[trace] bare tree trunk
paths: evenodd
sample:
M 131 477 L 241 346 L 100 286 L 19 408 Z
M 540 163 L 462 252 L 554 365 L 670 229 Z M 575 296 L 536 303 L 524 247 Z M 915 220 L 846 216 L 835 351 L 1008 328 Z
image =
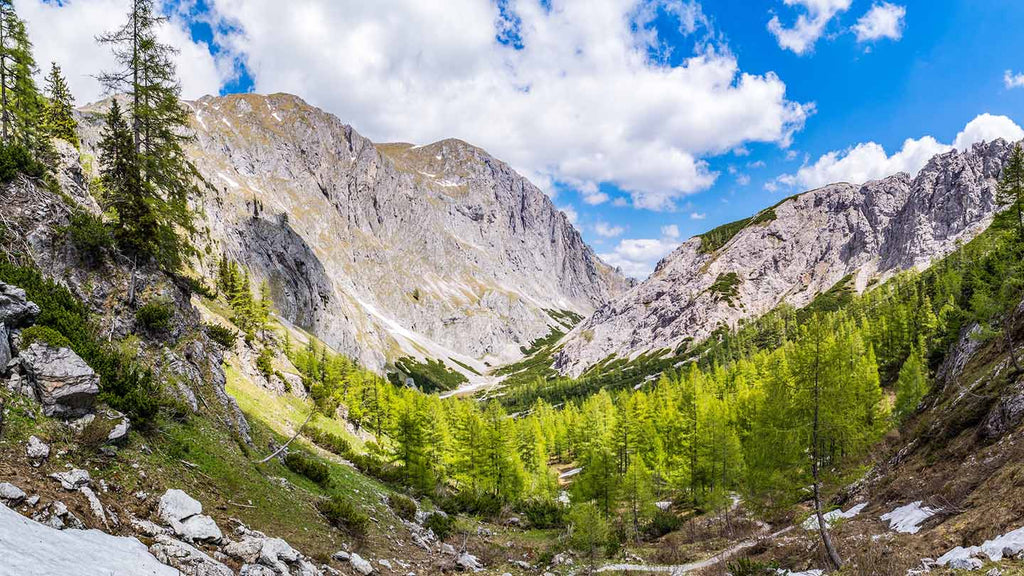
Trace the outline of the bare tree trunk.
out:
M 815 510 L 819 526 L 820 534 L 831 563 L 837 570 L 842 568 L 842 561 L 833 544 L 821 506 L 819 458 L 819 430 L 820 384 L 819 380 L 820 370 L 820 339 L 817 345 L 815 360 L 815 371 L 812 446 L 812 459 L 813 491 Z
M 312 417 L 316 410 L 311 410 L 305 421 L 303 423 L 296 431 L 294 435 L 283 445 L 267 457 L 257 462 L 257 464 L 263 464 L 269 461 L 285 450 L 300 434 Z

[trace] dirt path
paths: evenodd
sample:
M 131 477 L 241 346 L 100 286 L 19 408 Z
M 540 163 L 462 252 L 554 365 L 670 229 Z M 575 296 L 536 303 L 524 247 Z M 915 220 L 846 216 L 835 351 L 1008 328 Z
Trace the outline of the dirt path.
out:
M 610 572 L 615 571 L 628 572 L 666 573 L 672 576 L 677 576 L 709 567 L 719 563 L 756 544 L 758 539 L 752 538 L 743 541 L 703 561 L 680 565 L 650 565 L 628 564 L 610 564 L 598 568 L 595 572 Z M 791 526 L 771 534 L 766 538 L 770 540 L 782 535 L 795 528 Z

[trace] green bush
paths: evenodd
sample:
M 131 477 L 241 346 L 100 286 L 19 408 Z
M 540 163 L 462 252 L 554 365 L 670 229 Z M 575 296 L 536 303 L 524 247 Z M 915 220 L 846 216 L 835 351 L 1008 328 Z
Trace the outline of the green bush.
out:
M 350 443 L 345 438 L 324 430 L 310 426 L 304 429 L 304 435 L 312 441 L 316 445 L 343 458 L 350 459 L 353 453 Z
M 438 539 L 443 541 L 451 535 L 454 529 L 455 523 L 454 519 L 449 515 L 437 512 L 435 512 L 426 517 L 423 527 L 432 531 Z
M 101 217 L 82 211 L 72 215 L 69 224 L 65 230 L 73 245 L 86 257 L 93 260 L 101 260 L 107 250 L 112 249 L 114 244 L 113 236 Z
M 230 328 L 216 324 L 203 324 L 210 339 L 226 349 L 230 349 L 234 346 L 237 336 L 237 332 Z
M 532 528 L 543 529 L 555 528 L 564 526 L 565 520 L 565 509 L 563 505 L 550 499 L 532 499 L 525 502 L 521 505 L 521 512 L 529 523 Z
M 41 325 L 35 325 L 25 329 L 22 333 L 22 346 L 26 348 L 35 342 L 41 342 L 55 348 L 71 348 L 71 342 L 63 335 L 50 327 Z
M 259 371 L 268 379 L 274 374 L 273 359 L 273 352 L 271 348 L 266 346 L 261 349 L 256 361 L 256 365 Z
M 779 572 L 777 565 L 757 561 L 747 558 L 740 558 L 727 564 L 727 571 L 734 576 L 773 576 Z
M 173 316 L 173 306 L 169 301 L 162 299 L 155 299 L 146 303 L 136 311 L 136 321 L 147 330 L 154 333 L 165 332 L 170 326 L 170 321 Z
M 191 292 L 199 295 L 208 299 L 213 300 L 217 298 L 217 293 L 215 289 L 208 286 L 204 280 L 187 275 L 183 275 L 182 277 Z
M 656 539 L 680 529 L 683 524 L 683 520 L 673 512 L 657 509 L 650 522 L 646 527 L 645 532 L 648 538 Z
M 330 482 L 330 466 L 326 463 L 312 456 L 302 452 L 289 452 L 285 458 L 285 465 L 292 471 L 305 477 L 322 486 L 329 486 Z
M 411 498 L 398 494 L 393 493 L 388 496 L 388 503 L 391 508 L 398 517 L 404 520 L 412 522 L 415 518 L 417 509 L 417 505 Z
M 349 500 L 339 495 L 334 495 L 330 499 L 317 501 L 317 510 L 325 517 L 330 524 L 338 528 L 346 530 L 355 535 L 364 535 L 369 521 L 368 515 Z
M 46 167 L 37 160 L 33 156 L 26 148 L 18 144 L 0 145 L 0 182 L 9 183 L 20 173 L 37 178 L 42 178 L 46 173 Z

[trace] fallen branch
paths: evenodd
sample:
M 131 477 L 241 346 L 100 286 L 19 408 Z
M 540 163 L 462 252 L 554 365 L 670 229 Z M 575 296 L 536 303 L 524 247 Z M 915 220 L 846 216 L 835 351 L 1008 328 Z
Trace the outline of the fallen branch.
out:
M 267 457 L 257 462 L 257 464 L 263 464 L 271 460 L 285 450 L 300 434 L 311 419 L 315 411 L 311 410 L 305 421 L 303 423 L 296 431 L 294 435 L 283 445 Z

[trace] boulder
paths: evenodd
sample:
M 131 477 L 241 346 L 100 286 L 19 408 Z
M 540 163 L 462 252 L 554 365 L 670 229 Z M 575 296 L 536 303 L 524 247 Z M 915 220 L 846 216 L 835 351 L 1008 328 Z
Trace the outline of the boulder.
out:
M 13 357 L 13 353 L 10 344 L 10 337 L 6 325 L 0 323 L 0 372 L 6 372 L 7 368 Z
M 350 558 L 349 561 L 353 569 L 364 576 L 368 576 L 374 572 L 374 569 L 370 562 L 358 555 L 353 553 Z
M 178 489 L 171 489 L 166 491 L 160 499 L 157 512 L 158 517 L 167 524 L 172 524 L 202 513 L 202 504 L 183 491 Z
M 8 482 L 0 483 L 0 501 L 9 506 L 15 506 L 23 501 L 26 496 L 25 492 L 16 486 Z
M 223 550 L 228 556 L 245 563 L 252 564 L 258 561 L 263 544 L 263 539 L 257 537 L 247 536 L 241 540 L 232 542 L 225 546 Z
M 256 564 L 246 564 L 242 566 L 238 576 L 278 576 L 278 573 L 274 570 L 268 567 Z
M 93 490 L 87 486 L 82 486 L 79 490 L 86 498 L 89 504 L 91 510 L 94 516 L 105 524 L 108 521 L 103 507 L 99 499 Z
M 165 535 L 158 535 L 150 551 L 160 562 L 177 569 L 185 576 L 235 576 L 231 569 L 190 545 Z
M 172 528 L 178 536 L 189 542 L 201 542 L 218 543 L 223 540 L 223 534 L 211 517 L 204 515 L 198 514 L 189 517 L 181 522 L 171 522 Z
M 479 571 L 483 569 L 478 559 L 474 556 L 466 552 L 463 552 L 456 561 L 457 566 L 462 570 L 467 571 Z
M 972 557 L 970 558 L 958 558 L 951 561 L 948 563 L 949 568 L 956 570 L 963 570 L 972 571 L 981 569 L 983 566 L 982 560 Z
M 130 421 L 128 417 L 122 414 L 119 421 L 114 426 L 108 435 L 107 441 L 113 443 L 117 443 L 126 438 L 130 429 Z
M 42 462 L 50 456 L 50 447 L 36 436 L 32 435 L 29 438 L 26 448 L 26 454 L 29 460 L 32 461 L 33 465 L 38 467 Z
M 80 469 L 74 469 L 66 472 L 51 474 L 50 477 L 60 482 L 63 488 L 68 491 L 76 491 L 85 486 L 88 486 L 91 482 L 91 477 L 88 471 Z
M 62 530 L 66 528 L 81 529 L 85 528 L 84 523 L 71 512 L 63 502 L 58 501 L 54 501 L 32 517 L 32 519 L 40 523 L 55 529 Z
M 68 348 L 56 348 L 40 342 L 33 342 L 27 349 L 21 352 L 20 357 L 21 364 L 29 380 L 34 386 L 46 416 L 76 417 L 89 412 L 99 392 L 99 376 L 74 352 Z
M 0 282 L 0 322 L 8 328 L 22 328 L 32 324 L 40 312 L 39 306 L 32 302 L 28 301 L 24 290 L 15 286 Z

